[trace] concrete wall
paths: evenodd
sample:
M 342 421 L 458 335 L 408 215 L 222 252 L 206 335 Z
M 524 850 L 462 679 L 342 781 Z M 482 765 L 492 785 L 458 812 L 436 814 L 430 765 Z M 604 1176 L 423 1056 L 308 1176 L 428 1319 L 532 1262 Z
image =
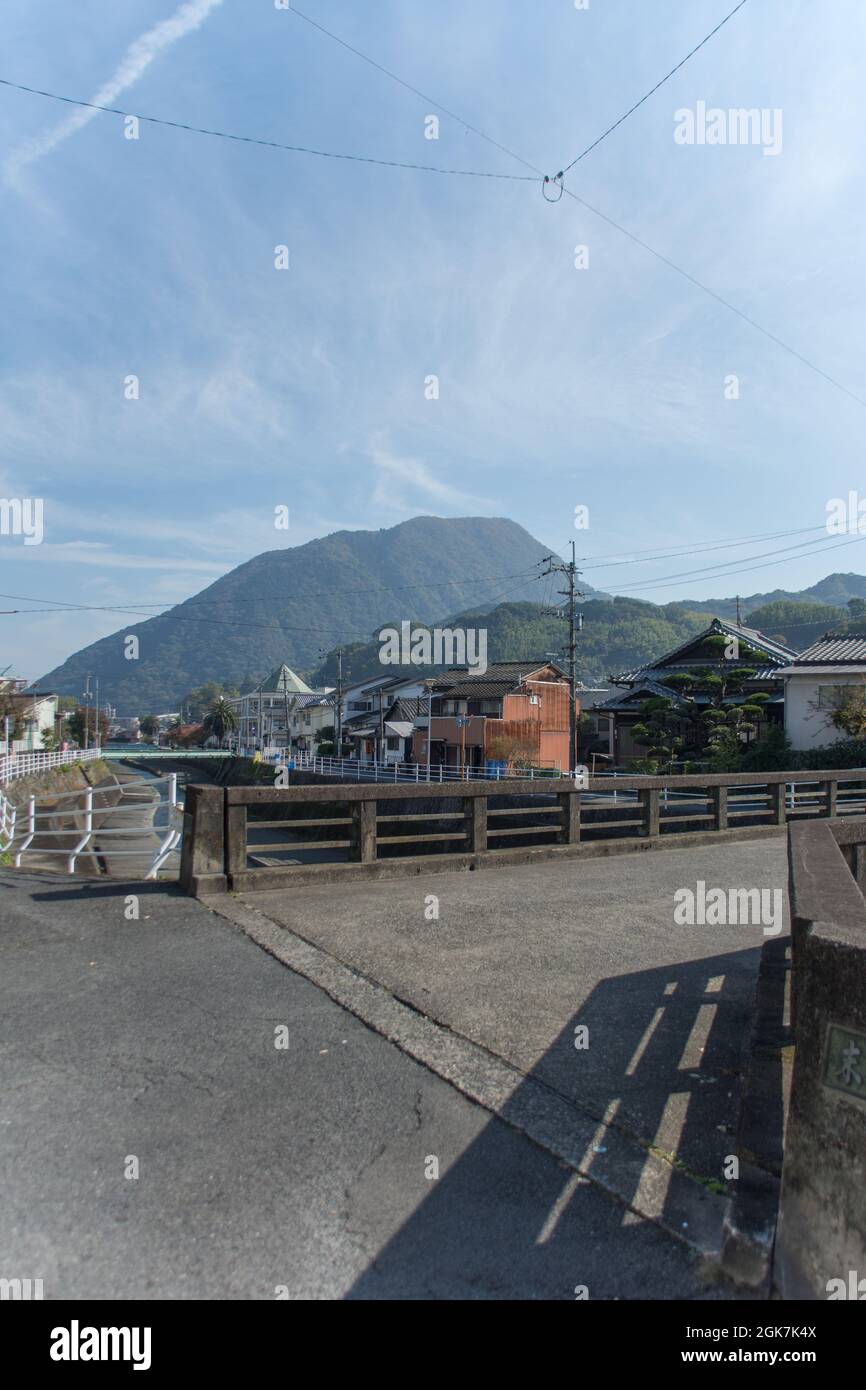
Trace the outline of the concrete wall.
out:
M 827 1299 L 834 1280 L 848 1287 L 851 1274 L 866 1277 L 866 902 L 837 843 L 837 836 L 866 843 L 866 819 L 792 824 L 789 830 L 790 895 L 793 962 L 793 1017 L 795 1049 L 790 1108 L 787 1123 L 774 1274 L 776 1288 L 785 1299 Z

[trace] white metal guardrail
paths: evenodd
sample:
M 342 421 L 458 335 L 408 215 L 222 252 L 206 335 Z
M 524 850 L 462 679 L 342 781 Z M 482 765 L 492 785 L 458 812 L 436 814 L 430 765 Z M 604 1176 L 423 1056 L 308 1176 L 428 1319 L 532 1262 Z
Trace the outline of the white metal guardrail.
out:
M 300 752 L 291 754 L 286 765 L 284 750 L 265 750 L 265 761 L 325 775 L 338 776 L 342 781 L 409 782 L 415 784 L 472 781 L 534 780 L 538 779 L 559 780 L 562 776 L 558 767 L 537 767 L 516 769 L 499 766 L 458 768 L 440 765 L 431 765 L 429 778 L 426 764 L 394 762 L 373 760 L 367 763 L 360 760 L 316 756 Z
M 65 857 L 67 874 L 74 874 L 77 859 L 84 854 L 98 853 L 116 857 L 147 858 L 148 850 L 115 847 L 114 841 L 154 834 L 160 838 L 149 859 L 145 879 L 154 879 L 172 854 L 178 853 L 182 836 L 183 803 L 178 799 L 177 774 L 173 773 L 163 778 L 150 778 L 96 788 L 90 787 L 66 793 L 51 793 L 42 797 L 32 796 L 18 808 L 0 790 L 0 852 L 12 854 L 14 866 L 20 868 L 24 854 Z M 155 789 L 161 782 L 167 784 L 167 799 L 152 803 L 154 818 L 145 824 L 126 826 L 107 826 L 102 823 L 106 815 L 140 815 L 151 807 L 139 801 L 125 807 L 122 802 L 123 793 L 141 788 Z M 46 836 L 70 836 L 78 833 L 74 845 L 55 848 L 42 842 Z M 166 824 L 161 826 L 154 822 L 164 807 L 166 811 Z M 120 791 L 122 797 L 113 804 L 103 799 Z M 62 802 L 72 802 L 67 809 Z
M 101 757 L 102 753 L 98 747 L 84 750 L 79 749 L 51 752 L 40 750 L 31 752 L 0 754 L 0 785 L 4 785 L 23 777 L 50 770 L 57 767 L 93 761 Z

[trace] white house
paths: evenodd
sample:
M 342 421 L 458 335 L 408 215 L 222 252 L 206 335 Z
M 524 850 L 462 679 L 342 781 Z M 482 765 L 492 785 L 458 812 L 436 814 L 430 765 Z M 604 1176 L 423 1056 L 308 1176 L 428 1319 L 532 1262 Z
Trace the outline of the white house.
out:
M 778 672 L 785 682 L 785 729 L 794 749 L 801 750 L 825 746 L 845 737 L 845 733 L 832 724 L 832 715 L 847 691 L 855 692 L 866 685 L 866 634 L 843 634 L 827 633 Z
M 295 739 L 299 746 L 306 747 L 305 739 L 298 736 L 311 734 L 311 706 L 321 703 L 330 690 L 314 691 L 284 662 L 268 675 L 253 691 L 228 701 L 234 708 L 238 719 L 238 727 L 230 739 L 231 744 L 242 752 L 257 749 L 283 749 Z
M 343 738 L 354 747 L 352 755 L 364 763 L 376 759 L 385 762 L 403 762 L 411 746 L 415 719 L 420 712 L 419 699 L 425 695 L 424 681 L 412 676 L 386 674 L 343 688 Z
M 30 752 L 45 749 L 44 735 L 55 735 L 58 715 L 58 697 L 55 693 L 24 690 L 25 682 L 14 679 L 0 680 L 0 693 L 5 699 L 7 719 L 0 719 L 0 731 L 4 744 L 8 735 L 10 750 L 16 752 Z M 16 724 L 19 730 L 18 738 L 14 736 Z

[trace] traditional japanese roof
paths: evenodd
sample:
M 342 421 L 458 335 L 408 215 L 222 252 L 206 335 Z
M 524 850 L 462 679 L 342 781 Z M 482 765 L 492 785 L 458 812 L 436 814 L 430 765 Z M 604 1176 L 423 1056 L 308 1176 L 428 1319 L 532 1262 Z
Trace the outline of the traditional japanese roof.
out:
M 763 635 L 759 631 L 719 619 L 713 619 L 710 625 L 667 654 L 644 666 L 608 678 L 613 684 L 633 686 L 679 672 L 687 673 L 695 666 L 707 663 L 698 654 L 689 659 L 689 653 L 698 651 L 707 638 L 718 635 L 728 636 L 739 640 L 743 645 L 756 651 L 762 660 L 761 666 L 746 653 L 730 660 L 730 666 L 745 667 L 755 670 L 754 683 L 777 679 L 781 668 L 790 665 L 796 654 L 792 649 Z
M 290 709 L 292 708 L 300 710 L 321 705 L 328 705 L 333 703 L 330 693 L 320 692 L 311 692 L 308 694 L 303 694 L 293 697 Z
M 428 700 L 426 696 L 419 697 L 398 697 L 387 711 L 386 718 L 399 721 L 407 720 L 412 721 L 419 716 L 427 716 Z
M 866 634 L 858 633 L 839 634 L 828 632 L 792 660 L 790 665 L 795 667 L 825 665 L 866 664 Z
M 556 681 L 564 681 L 566 677 L 560 669 L 551 662 L 534 660 L 521 662 L 489 662 L 484 674 L 473 675 L 470 667 L 451 668 L 435 680 L 434 691 L 436 695 L 443 698 L 487 699 L 500 697 L 513 692 L 521 685 L 542 671 L 551 671 Z M 538 681 L 543 684 L 552 682 Z

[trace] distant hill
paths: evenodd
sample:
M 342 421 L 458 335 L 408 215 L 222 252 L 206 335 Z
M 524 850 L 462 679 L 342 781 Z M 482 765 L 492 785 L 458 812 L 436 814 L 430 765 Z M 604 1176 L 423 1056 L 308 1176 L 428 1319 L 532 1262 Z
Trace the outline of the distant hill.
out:
M 519 525 L 507 519 L 418 517 L 380 531 L 342 531 L 300 546 L 267 552 L 241 565 L 192 598 L 161 615 L 133 623 L 79 651 L 42 678 L 39 685 L 62 694 L 79 694 L 87 672 L 99 678 L 101 697 L 116 706 L 121 715 L 175 709 L 183 693 L 210 680 L 241 686 L 251 674 L 258 678 L 283 661 L 302 673 L 319 663 L 320 655 L 340 642 L 370 638 L 386 620 L 411 617 L 430 624 L 456 609 L 494 605 L 505 598 L 529 599 L 539 597 L 538 564 L 551 552 Z M 139 638 L 139 659 L 126 660 L 124 639 L 131 634 Z
M 488 661 L 546 656 L 564 650 L 566 624 L 541 610 L 540 562 L 551 552 L 522 527 L 507 519 L 417 517 L 386 530 L 342 531 L 300 546 L 267 552 L 234 569 L 199 594 L 165 613 L 124 628 L 80 651 L 42 678 L 40 686 L 77 696 L 88 672 L 99 679 L 101 696 L 126 716 L 176 709 L 185 693 L 210 681 L 247 690 L 283 660 L 314 685 L 336 683 L 336 644 L 345 645 L 344 679 L 363 679 L 380 673 L 378 630 L 406 619 L 423 624 L 485 626 L 488 631 Z M 584 584 L 584 628 L 579 640 L 578 674 L 585 684 L 606 684 L 608 675 L 630 669 L 679 644 L 713 617 L 734 618 L 735 598 L 679 601 L 661 606 L 628 597 L 610 597 Z M 800 650 L 826 627 L 844 626 L 849 598 L 866 598 L 866 576 L 834 573 L 802 592 L 778 590 L 739 598 L 742 620 Z M 139 659 L 125 659 L 125 637 L 139 638 Z
M 814 642 L 826 630 L 847 628 L 849 618 L 847 609 L 831 605 L 805 601 L 783 599 L 770 602 L 750 611 L 746 620 L 747 624 L 760 630 L 765 636 L 781 640 L 796 651 L 801 651 Z
M 686 638 L 708 624 L 706 614 L 692 614 L 626 597 L 609 599 L 588 599 L 581 604 L 585 624 L 578 640 L 577 673 L 583 684 L 606 686 L 608 675 L 632 668 L 683 642 Z M 470 609 L 448 620 L 451 625 L 486 628 L 488 662 L 524 658 L 553 659 L 565 665 L 564 644 L 567 640 L 567 623 L 549 614 L 539 605 L 527 602 L 510 602 L 497 605 L 492 611 Z M 344 652 L 344 680 L 364 680 L 386 672 L 379 659 L 380 644 L 375 641 L 356 645 Z M 336 682 L 336 656 L 332 651 L 311 676 L 312 683 L 332 685 Z M 417 668 L 407 668 L 407 674 L 415 674 Z M 397 674 L 390 666 L 387 672 Z
M 813 602 L 845 609 L 849 598 L 866 598 L 866 576 L 853 573 L 834 573 L 801 591 L 790 591 L 778 589 L 768 593 L 760 593 L 740 598 L 740 612 L 743 617 L 750 615 L 753 610 L 779 601 Z M 703 611 L 719 617 L 735 618 L 737 602 L 736 596 L 718 599 L 688 600 L 677 602 L 676 607 L 693 611 Z

